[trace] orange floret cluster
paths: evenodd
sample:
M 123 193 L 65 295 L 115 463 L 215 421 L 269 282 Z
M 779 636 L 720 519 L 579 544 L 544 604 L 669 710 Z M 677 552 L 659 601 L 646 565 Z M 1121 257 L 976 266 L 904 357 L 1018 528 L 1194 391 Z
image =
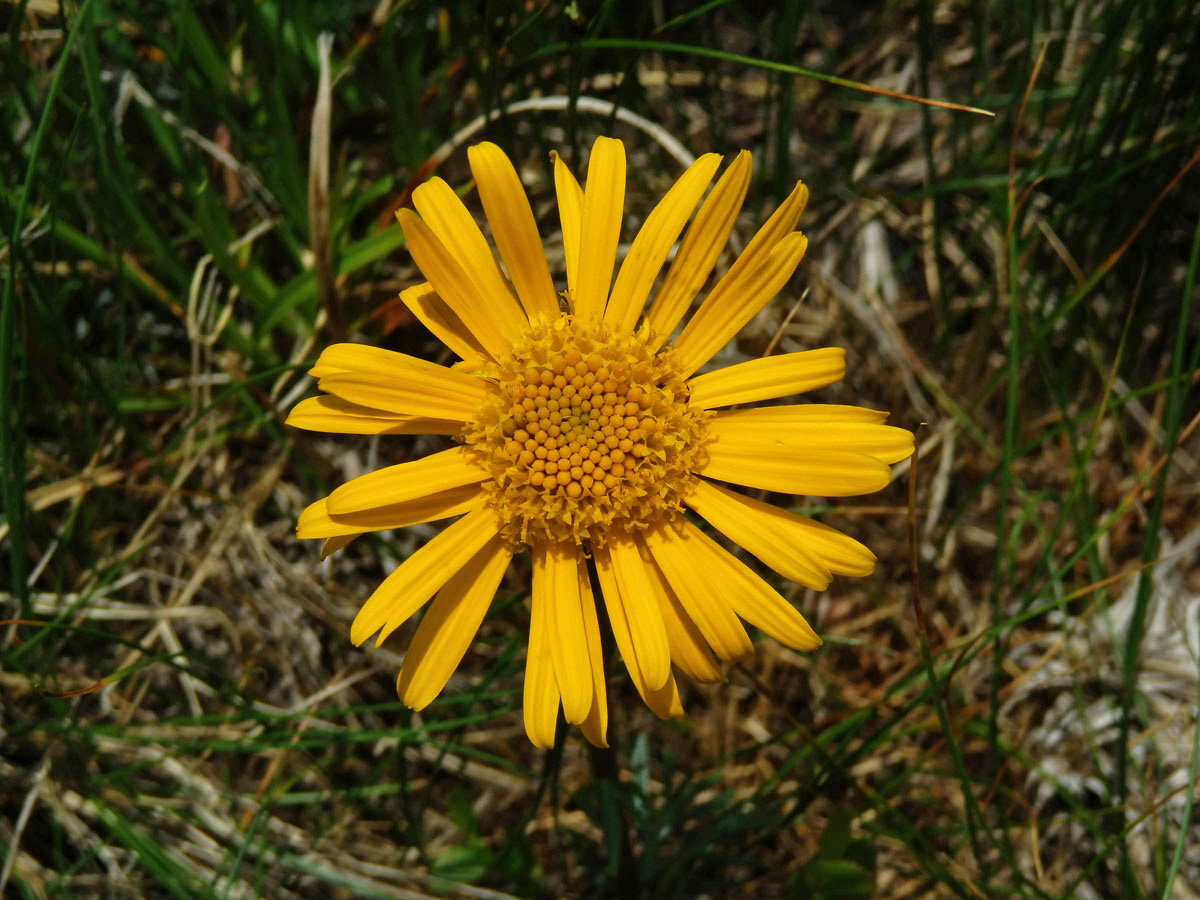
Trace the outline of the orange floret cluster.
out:
M 686 389 L 671 362 L 669 351 L 652 352 L 638 336 L 612 333 L 602 322 L 581 322 L 567 316 L 553 322 L 539 321 L 492 373 L 496 389 L 465 432 L 465 443 L 476 451 L 493 477 L 487 486 L 502 519 L 511 522 L 510 538 L 527 544 L 531 537 L 598 543 L 607 527 L 641 528 L 665 507 L 677 510 L 690 473 L 700 462 L 708 413 L 688 406 Z

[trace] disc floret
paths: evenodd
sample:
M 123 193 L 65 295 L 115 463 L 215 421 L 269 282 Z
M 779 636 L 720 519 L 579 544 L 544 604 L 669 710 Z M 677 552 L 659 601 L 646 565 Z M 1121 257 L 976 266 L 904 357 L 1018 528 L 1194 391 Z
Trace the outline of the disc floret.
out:
M 638 335 L 614 332 L 601 322 L 579 320 L 569 315 L 549 322 L 541 317 L 487 375 L 494 388 L 464 432 L 465 445 L 474 450 L 492 477 L 484 485 L 510 539 L 525 544 L 536 538 L 600 546 L 609 529 L 636 530 L 677 513 L 694 470 L 702 465 L 708 412 L 690 407 L 687 390 L 668 349 L 654 353 Z

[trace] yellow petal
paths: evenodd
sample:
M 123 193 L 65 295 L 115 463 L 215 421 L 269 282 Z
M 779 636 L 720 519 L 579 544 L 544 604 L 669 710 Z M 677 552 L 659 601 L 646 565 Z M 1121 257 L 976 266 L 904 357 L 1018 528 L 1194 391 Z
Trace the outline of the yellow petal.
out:
M 462 447 L 455 447 L 440 452 L 362 475 L 335 489 L 328 497 L 327 508 L 330 515 L 340 516 L 414 500 L 466 485 L 477 485 L 488 477 L 487 472 L 474 461 L 474 454 Z
M 609 540 L 610 556 L 619 586 L 625 614 L 640 670 L 648 691 L 658 690 L 664 685 L 670 672 L 670 654 L 669 643 L 658 604 L 649 601 L 652 591 L 647 570 L 653 563 L 641 555 L 639 546 L 631 538 L 613 534 Z
M 596 139 L 590 155 L 582 211 L 580 244 L 587 251 L 580 254 L 578 280 L 573 296 L 575 314 L 583 319 L 598 319 L 603 315 L 610 288 L 620 233 L 625 186 L 625 155 L 621 141 L 601 136 Z
M 361 533 L 354 533 L 352 534 L 344 535 L 327 538 L 322 547 L 320 558 L 322 560 L 339 551 L 361 535 Z
M 556 152 L 550 151 L 554 166 L 554 177 L 562 232 L 568 291 L 573 294 L 577 285 L 580 248 L 580 237 L 583 203 L 583 191 L 567 166 Z
M 715 591 L 727 601 L 737 615 L 787 646 L 800 650 L 811 650 L 821 645 L 821 641 L 800 613 L 755 573 L 685 518 L 679 516 L 678 523 L 682 542 L 691 545 L 693 558 L 698 561 L 703 560 L 703 566 L 700 570 L 711 583 Z
M 490 377 L 487 373 L 488 363 L 484 356 L 464 359 L 453 363 L 449 366 L 452 370 L 481 377 Z
M 435 177 L 413 190 L 413 203 L 422 218 L 462 268 L 480 295 L 487 298 L 489 305 L 512 307 L 505 312 L 505 317 L 521 317 L 522 313 L 517 300 L 500 270 L 490 248 L 470 213 L 452 188 L 441 178 Z
M 723 661 L 732 663 L 753 655 L 753 645 L 721 589 L 719 584 L 710 579 L 707 546 L 694 538 L 691 531 L 679 532 L 667 525 L 661 524 L 644 532 L 643 540 L 675 595 L 706 641 Z
M 311 431 L 346 434 L 455 434 L 462 430 L 462 421 L 399 415 L 355 404 L 334 396 L 323 395 L 303 400 L 292 409 L 284 424 Z
M 711 421 L 709 433 L 715 447 L 736 448 L 772 455 L 783 453 L 802 458 L 808 453 L 843 452 L 867 455 L 885 463 L 894 463 L 911 456 L 914 446 L 913 433 L 905 429 L 879 424 L 869 420 L 880 415 L 877 411 L 860 408 L 809 404 L 731 411 L 719 414 Z
M 807 247 L 807 240 L 803 234 L 794 232 L 779 240 L 761 264 L 744 268 L 736 274 L 733 269 L 719 282 L 689 322 L 674 345 L 676 358 L 684 375 L 689 375 L 706 362 L 742 329 L 759 310 L 777 294 L 794 272 Z
M 608 718 L 603 653 L 597 613 L 586 561 L 582 555 L 577 555 L 576 562 L 578 583 L 591 672 L 592 690 L 592 703 L 587 717 L 581 725 L 581 730 L 586 739 L 596 747 L 608 747 L 606 737 Z
M 526 732 L 531 742 L 537 747 L 548 749 L 554 746 L 560 698 L 553 663 L 551 645 L 553 640 L 548 619 L 550 611 L 547 605 L 534 600 L 532 604 L 523 695 L 523 713 Z
M 697 479 L 693 490 L 686 499 L 687 503 L 722 533 L 783 575 L 802 584 L 797 568 L 813 559 L 823 569 L 835 574 L 866 575 L 873 570 L 876 558 L 865 546 L 836 530 L 811 519 Z
M 336 343 L 325 347 L 308 374 L 318 379 L 337 374 L 351 374 L 389 376 L 405 370 L 409 366 L 443 368 L 436 365 L 384 348 L 366 344 L 350 343 Z
M 646 218 L 624 258 L 605 309 L 604 320 L 619 332 L 632 332 L 641 314 L 647 298 L 668 254 L 691 215 L 721 161 L 720 155 L 710 153 L 702 156 L 689 167 Z
M 695 624 L 682 606 L 657 565 L 647 565 L 647 570 L 654 597 L 660 608 L 670 647 L 672 663 L 693 681 L 700 683 L 714 683 L 726 681 L 724 675 Z
M 543 247 L 527 197 L 515 170 L 506 155 L 494 144 L 485 141 L 468 149 L 468 157 L 494 240 L 521 302 L 530 320 L 538 313 L 553 318 L 559 315 L 558 303 Z
M 372 347 L 342 344 L 343 356 L 354 357 L 358 365 L 342 370 L 332 369 L 333 361 L 325 362 L 329 352 L 324 353 L 313 371 L 320 371 L 318 387 L 351 403 L 395 414 L 463 421 L 473 417 L 488 393 L 488 383 L 480 377 L 460 372 L 404 354 Z
M 788 527 L 802 534 L 804 542 L 817 557 L 835 574 L 862 576 L 872 574 L 877 558 L 866 546 L 831 527 L 807 517 L 793 513 L 788 513 Z
M 717 412 L 715 420 L 747 424 L 783 424 L 789 427 L 802 425 L 829 424 L 883 425 L 888 417 L 888 412 L 846 405 L 812 403 L 748 408 L 735 410 L 722 410 Z
M 660 689 L 643 693 L 643 698 L 649 708 L 661 719 L 668 719 L 682 716 L 684 712 L 679 694 L 676 680 L 673 673 L 668 672 L 667 680 Z
M 462 359 L 470 361 L 482 359 L 488 355 L 478 340 L 462 322 L 457 315 L 437 294 L 428 281 L 400 291 L 400 299 L 419 321 L 447 347 Z
M 823 590 L 828 586 L 832 576 L 830 571 L 805 543 L 802 535 L 786 527 L 789 514 L 767 504 L 741 496 L 727 489 L 696 479 L 692 490 L 685 499 L 687 504 L 735 544 L 739 545 L 786 578 L 816 590 Z
M 698 211 L 684 238 L 651 306 L 641 330 L 653 350 L 657 350 L 670 336 L 694 298 L 704 285 L 726 244 L 749 185 L 752 168 L 752 157 L 748 151 L 741 151 L 722 175 Z
M 580 550 L 573 544 L 539 542 L 533 546 L 532 603 L 535 616 L 542 615 L 548 629 L 552 663 L 567 723 L 578 724 L 585 720 L 590 710 L 592 701 L 591 667 L 580 596 L 577 559 Z
M 486 498 L 480 485 L 466 485 L 400 503 L 385 505 L 337 517 L 330 516 L 327 509 L 327 497 L 317 501 L 300 513 L 297 525 L 298 539 L 327 538 L 409 526 L 460 515 L 482 505 Z
M 713 443 L 709 448 L 709 462 L 696 470 L 696 474 L 722 481 L 775 492 L 824 497 L 854 496 L 877 492 L 889 483 L 890 471 L 886 465 L 873 457 L 862 454 L 838 452 L 809 452 L 764 454 L 760 449 L 748 450 L 732 445 L 719 446 Z
M 806 494 L 817 497 L 850 497 L 882 490 L 892 477 L 892 470 L 874 456 L 838 449 L 815 448 L 767 433 L 748 434 L 748 428 L 727 428 L 723 433 L 719 425 L 721 415 L 708 424 L 710 440 L 706 448 L 708 459 L 695 469 L 695 474 L 748 487 L 759 487 L 766 491 Z
M 498 536 L 491 539 L 465 566 L 455 573 L 436 595 L 422 619 L 405 655 L 397 682 L 398 693 L 404 703 L 416 710 L 421 710 L 437 697 L 462 659 L 489 607 L 513 553 L 503 539 Z
M 841 348 L 822 348 L 752 360 L 699 375 L 689 380 L 690 402 L 694 406 L 705 409 L 775 398 L 809 391 L 837 382 L 843 378 L 845 369 L 845 350 Z
M 418 374 L 410 370 L 393 376 L 363 375 L 356 373 L 340 373 L 326 376 L 317 383 L 320 389 L 349 402 L 402 416 L 449 420 L 460 424 L 474 417 L 486 393 L 482 379 L 430 364 L 431 372 Z M 472 379 L 466 383 L 458 379 Z
M 663 686 L 656 690 L 651 690 L 642 674 L 642 669 L 638 659 L 639 648 L 635 641 L 628 621 L 627 612 L 630 605 L 636 605 L 638 598 L 624 596 L 609 549 L 612 545 L 593 549 L 593 557 L 612 631 L 620 653 L 636 689 L 650 708 L 663 718 L 680 715 L 682 711 L 674 678 L 667 666 L 668 675 Z
M 507 352 L 528 323 L 515 307 L 491 303 L 489 298 L 479 293 L 461 266 L 416 213 L 402 208 L 397 214 L 409 250 L 415 262 L 441 298 L 473 334 L 490 356 L 497 358 Z
M 499 533 L 499 524 L 490 508 L 484 507 L 466 514 L 417 550 L 385 579 L 368 599 L 351 625 L 351 641 L 359 646 L 376 631 L 380 631 L 377 646 L 430 598 L 490 540 Z

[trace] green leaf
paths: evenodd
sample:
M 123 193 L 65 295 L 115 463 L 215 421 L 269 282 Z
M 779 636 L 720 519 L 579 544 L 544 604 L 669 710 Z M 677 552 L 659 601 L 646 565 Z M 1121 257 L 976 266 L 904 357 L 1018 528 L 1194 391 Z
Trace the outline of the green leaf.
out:
M 473 842 L 453 847 L 434 859 L 431 867 L 433 874 L 456 882 L 473 883 L 483 877 L 490 868 L 492 861 L 492 854 L 482 843 Z
M 399 227 L 388 227 L 367 236 L 340 253 L 336 272 L 339 277 L 347 276 L 388 255 L 403 245 L 403 236 Z M 257 329 L 259 334 L 267 334 L 297 307 L 316 298 L 317 294 L 316 279 L 311 269 L 295 278 L 281 289 L 265 306 L 259 319 Z
M 875 893 L 875 874 L 848 860 L 815 859 L 806 864 L 792 890 L 792 896 L 806 900 L 869 900 Z
M 837 859 L 843 857 L 850 842 L 850 830 L 851 814 L 845 807 L 839 807 L 832 814 L 821 839 L 818 855 L 830 859 Z

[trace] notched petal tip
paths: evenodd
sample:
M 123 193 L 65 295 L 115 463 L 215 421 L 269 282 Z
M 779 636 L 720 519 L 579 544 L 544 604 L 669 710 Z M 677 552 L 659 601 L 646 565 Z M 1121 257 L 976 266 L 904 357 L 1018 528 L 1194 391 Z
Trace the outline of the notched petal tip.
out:
M 798 652 L 813 652 L 820 648 L 823 644 L 822 640 L 818 635 L 814 634 L 804 639 L 794 639 L 790 641 L 786 641 L 776 638 L 781 643 Z
M 609 745 L 606 740 L 606 736 L 598 733 L 593 733 L 586 729 L 581 727 L 582 733 L 591 745 L 599 749 L 607 749 Z
M 355 646 L 361 646 L 381 627 L 381 623 L 373 625 L 375 627 L 369 627 L 365 624 L 360 626 L 357 617 L 351 626 L 350 637 L 351 643 Z
M 406 674 L 403 665 L 397 677 L 396 688 L 400 701 L 417 713 L 422 711 L 430 705 L 437 695 L 421 696 L 421 692 L 415 689 L 413 680 L 409 677 L 406 684 Z

